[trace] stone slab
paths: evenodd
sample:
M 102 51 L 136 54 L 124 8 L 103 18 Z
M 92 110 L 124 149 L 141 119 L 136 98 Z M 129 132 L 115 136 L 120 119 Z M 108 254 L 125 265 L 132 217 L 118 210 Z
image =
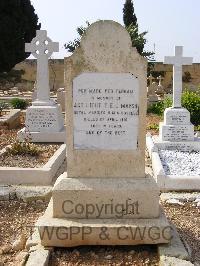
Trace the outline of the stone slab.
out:
M 49 160 L 45 165 L 40 168 L 31 168 L 9 167 L 0 167 L 0 184 L 18 185 L 22 184 L 27 185 L 51 185 L 54 178 L 60 167 L 66 158 L 66 145 L 64 144 L 59 147 L 59 148 Z
M 100 178 L 113 177 L 119 178 L 123 176 L 125 177 L 142 178 L 145 176 L 145 140 L 146 118 L 146 107 L 147 103 L 146 90 L 146 79 L 147 61 L 137 53 L 136 48 L 132 47 L 130 36 L 123 26 L 113 21 L 104 20 L 94 23 L 88 28 L 86 33 L 81 40 L 80 47 L 69 57 L 65 59 L 65 75 L 66 105 L 67 151 L 68 155 L 67 162 L 68 177 L 87 177 L 92 178 L 96 177 Z M 139 114 L 138 119 L 137 133 L 138 139 L 137 148 L 133 149 L 135 146 L 134 140 L 131 139 L 132 147 L 128 147 L 122 142 L 120 142 L 122 149 L 115 150 L 112 145 L 110 150 L 106 149 L 100 150 L 75 149 L 74 136 L 74 108 L 73 104 L 74 82 L 83 73 L 96 74 L 112 74 L 118 73 L 125 75 L 129 74 L 138 79 L 139 86 L 138 95 Z M 125 90 L 130 88 L 120 83 L 120 89 Z M 116 84 L 116 80 L 112 79 L 111 90 L 114 84 Z M 104 100 L 105 103 L 110 103 L 110 100 Z M 109 89 L 110 85 L 109 86 L 103 89 Z M 112 112 L 112 108 L 108 108 Z M 126 118 L 127 113 L 123 118 Z
M 154 148 L 161 149 L 172 150 L 176 150 L 189 152 L 193 150 L 198 151 L 196 150 L 200 150 L 200 138 L 194 138 L 194 140 L 192 141 L 162 141 L 157 137 L 159 136 L 153 136 L 152 138 L 154 145 L 155 143 Z
M 35 265 L 44 266 L 48 266 L 50 254 L 50 250 L 43 249 L 42 247 L 30 253 L 28 260 L 26 264 L 26 266 L 37 266 Z
M 14 129 L 19 127 L 20 125 L 20 118 L 21 110 L 19 109 L 12 109 L 8 111 L 10 112 L 9 113 L 1 117 L 0 118 L 0 126 L 5 126 L 9 128 L 7 129 Z
M 161 256 L 160 259 L 159 266 L 193 266 L 195 265 L 190 262 L 185 260 L 183 260 L 178 258 L 165 256 Z
M 13 188 L 13 187 L 8 186 L 4 185 L 2 185 L 4 186 L 0 185 L 0 201 L 7 201 L 14 198 L 15 196 L 15 192 Z
M 41 200 L 48 203 L 52 195 L 52 186 L 18 186 L 14 187 L 13 185 L 13 189 L 15 190 L 16 196 L 18 200 L 22 200 L 25 202 L 29 202 L 39 200 Z
M 20 141 L 22 141 L 26 138 L 28 137 L 31 138 L 30 142 L 37 143 L 66 143 L 66 131 L 65 127 L 59 132 L 29 132 L 28 134 L 26 128 L 24 128 L 18 132 L 17 137 Z
M 29 132 L 37 132 L 46 133 L 59 132 L 63 130 L 64 124 L 64 119 L 62 114 L 61 107 L 58 105 L 53 105 L 51 106 L 32 106 L 27 109 L 26 116 L 25 126 Z
M 166 108 L 164 112 L 164 124 L 167 125 L 190 125 L 190 113 L 187 109 L 183 108 Z
M 152 176 L 154 177 L 157 184 L 162 192 L 171 191 L 199 191 L 200 189 L 200 176 L 196 175 L 192 176 L 174 175 L 166 175 L 159 155 L 158 146 L 159 148 L 162 146 L 166 144 L 167 145 L 173 145 L 173 143 L 168 142 L 164 143 L 160 142 L 155 142 L 154 147 L 152 143 L 149 135 L 147 137 L 147 148 L 149 152 L 151 155 L 150 156 L 152 160 L 152 166 L 154 175 Z M 194 142 L 191 142 L 192 147 L 194 147 Z M 153 137 L 152 141 L 154 141 Z M 175 145 L 177 144 L 175 141 Z
M 56 182 L 52 192 L 53 204 L 53 217 L 59 218 L 96 219 L 105 219 L 109 218 L 113 219 L 117 218 L 124 219 L 147 218 L 157 218 L 159 215 L 159 190 L 153 178 L 149 175 L 144 178 L 135 179 L 127 178 L 122 178 L 118 179 L 112 178 L 67 178 L 67 173 L 65 173 L 59 177 Z
M 127 73 L 83 73 L 73 80 L 73 106 L 74 114 L 74 149 L 85 150 L 137 150 L 138 146 L 139 107 L 139 81 L 133 74 Z
M 190 257 L 182 241 L 181 240 L 179 235 L 174 225 L 172 225 L 172 238 L 170 242 L 171 243 L 166 244 L 162 244 L 158 245 L 158 252 L 159 256 L 163 256 L 174 257 L 184 260 L 189 260 L 190 258 Z
M 194 139 L 194 127 L 192 124 L 188 125 L 165 125 L 162 121 L 159 126 L 159 130 L 160 140 L 165 141 L 193 141 Z
M 171 236 L 171 228 L 162 210 L 159 218 L 151 219 L 75 219 L 53 218 L 53 210 L 52 201 L 51 201 L 44 215 L 40 217 L 36 224 L 39 230 L 41 239 L 41 244 L 44 246 L 70 247 L 84 245 L 131 245 L 148 244 L 169 243 Z

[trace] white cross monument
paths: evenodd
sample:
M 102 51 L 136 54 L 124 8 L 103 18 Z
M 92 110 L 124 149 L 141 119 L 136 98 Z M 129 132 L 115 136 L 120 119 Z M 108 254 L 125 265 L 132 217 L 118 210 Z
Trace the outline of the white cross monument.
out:
M 27 138 L 27 136 L 31 137 L 32 142 L 65 142 L 65 132 L 64 121 L 60 105 L 57 105 L 50 97 L 49 75 L 48 60 L 53 52 L 59 52 L 59 43 L 53 42 L 51 40 L 47 35 L 47 32 L 44 30 L 38 30 L 35 37 L 32 42 L 25 45 L 25 52 L 31 52 L 33 56 L 37 59 L 37 65 L 36 100 L 32 101 L 32 106 L 28 107 L 26 114 L 25 127 L 18 132 L 18 139 L 23 140 Z
M 37 98 L 35 102 L 33 102 L 33 105 L 50 105 L 54 102 L 50 100 L 50 96 L 49 77 L 48 60 L 51 55 L 55 52 L 59 52 L 59 43 L 57 42 L 52 42 L 52 40 L 48 37 L 47 36 L 47 31 L 45 30 L 37 30 L 36 36 L 32 41 L 31 43 L 26 43 L 25 46 L 25 51 L 27 52 L 31 52 L 33 56 L 37 59 Z
M 164 64 L 172 64 L 173 66 L 173 108 L 181 108 L 181 104 L 182 86 L 182 66 L 185 65 L 192 65 L 193 59 L 192 57 L 183 57 L 183 47 L 181 46 L 175 46 L 175 56 L 168 56 L 164 58 Z
M 194 58 L 188 57 L 183 57 L 183 46 L 175 46 L 175 56 L 169 56 L 164 58 L 164 64 L 173 64 L 173 106 L 170 108 L 166 108 L 164 112 L 164 122 L 160 122 L 159 133 L 161 142 L 162 141 L 175 142 L 185 142 L 194 140 L 194 127 L 190 121 L 190 115 L 189 111 L 181 106 L 182 84 L 182 65 L 191 65 Z

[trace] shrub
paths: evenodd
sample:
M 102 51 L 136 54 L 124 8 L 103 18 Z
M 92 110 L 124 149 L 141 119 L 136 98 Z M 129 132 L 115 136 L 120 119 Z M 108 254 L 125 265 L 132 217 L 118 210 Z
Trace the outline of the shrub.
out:
M 152 124 L 151 124 L 147 126 L 147 130 L 157 130 L 155 131 L 159 130 L 159 125 L 154 123 Z
M 200 125 L 200 88 L 197 92 L 193 92 L 186 90 L 184 92 L 182 96 L 182 106 L 187 109 L 190 113 L 191 117 L 191 123 L 193 123 L 195 125 Z
M 186 90 L 183 92 L 182 97 L 182 106 L 187 109 L 190 113 L 191 117 L 191 123 L 192 123 L 197 126 L 198 125 L 200 125 L 200 88 L 197 92 L 193 92 Z M 157 103 L 153 104 L 148 108 L 147 112 L 159 115 L 163 115 L 165 109 L 171 106 L 172 106 L 172 100 L 171 98 L 167 98 L 163 101 L 161 101 Z
M 35 144 L 31 144 L 27 142 L 23 142 L 15 141 L 11 146 L 6 149 L 6 154 L 17 155 L 25 155 L 38 156 L 40 152 L 40 151 L 36 145 Z
M 26 109 L 27 105 L 28 107 L 28 102 L 25 100 L 17 98 L 15 98 L 11 100 L 11 104 L 14 109 Z
M 172 106 L 172 99 L 168 97 L 167 96 L 164 100 L 153 104 L 148 107 L 147 112 L 150 113 L 156 114 L 160 116 L 162 116 L 164 112 L 165 109 L 171 106 Z

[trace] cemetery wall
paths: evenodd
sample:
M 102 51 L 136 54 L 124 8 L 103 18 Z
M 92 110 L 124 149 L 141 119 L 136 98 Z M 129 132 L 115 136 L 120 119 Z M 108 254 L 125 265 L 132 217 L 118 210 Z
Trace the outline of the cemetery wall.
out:
M 64 60 L 62 59 L 55 59 L 53 60 L 49 60 L 49 68 L 50 82 L 50 86 L 51 90 L 60 88 L 64 87 Z M 200 63 L 194 63 L 193 65 L 189 66 L 183 66 L 183 73 L 188 72 L 190 73 L 191 77 L 191 78 L 190 82 L 183 82 L 183 88 L 189 87 L 192 90 L 196 90 L 199 85 L 200 87 Z M 25 80 L 30 82 L 30 88 L 31 86 L 32 88 L 36 78 L 36 60 L 32 59 L 30 60 L 26 60 L 19 64 L 14 68 L 18 70 L 23 69 L 26 73 L 21 77 Z M 160 62 L 156 62 L 153 71 L 158 77 L 160 73 L 163 77 L 164 75 L 164 80 L 162 81 L 162 85 L 166 88 L 172 88 L 172 83 L 173 69 L 171 65 L 164 65 L 164 64 Z

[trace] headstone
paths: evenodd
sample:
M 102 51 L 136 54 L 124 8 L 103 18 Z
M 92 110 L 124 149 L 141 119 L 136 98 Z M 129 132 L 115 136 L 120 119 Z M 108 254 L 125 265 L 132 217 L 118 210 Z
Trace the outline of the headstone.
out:
M 51 41 L 51 39 L 47 36 L 47 32 L 44 30 L 38 30 L 36 36 L 30 44 L 26 44 L 25 48 L 26 52 L 31 52 L 33 56 L 37 59 L 37 70 L 36 93 L 36 100 L 32 102 L 32 106 L 27 109 L 26 115 L 25 128 L 18 132 L 18 139 L 23 140 L 26 136 L 27 130 L 30 137 L 30 134 L 32 142 L 64 142 L 65 138 L 64 120 L 62 115 L 60 106 L 55 103 L 50 97 L 49 76 L 48 60 L 52 53 L 59 51 L 59 44 Z M 32 98 L 32 92 L 31 95 Z
M 158 95 L 157 97 L 156 92 L 158 88 L 158 86 L 156 82 L 153 82 L 154 79 L 151 73 L 149 77 L 148 76 L 149 84 L 149 85 L 147 89 L 148 101 L 149 102 L 151 103 L 159 101 L 158 100 Z
M 58 104 L 60 104 L 62 111 L 63 112 L 65 112 L 65 100 L 66 102 L 65 98 L 66 100 L 66 95 L 65 88 L 59 88 L 57 91 L 57 100 Z
M 157 79 L 159 83 L 157 89 L 156 94 L 159 95 L 163 96 L 165 92 L 164 88 L 162 84 L 163 77 L 160 75 L 161 76 L 157 77 Z
M 137 53 L 136 49 L 132 47 L 130 36 L 124 27 L 114 21 L 98 21 L 90 26 L 82 38 L 81 43 L 72 56 L 65 59 L 66 118 L 67 136 L 67 172 L 58 178 L 52 192 L 52 199 L 46 212 L 38 221 L 37 225 L 42 236 L 41 243 L 45 246 L 111 245 L 126 245 L 168 243 L 170 236 L 169 225 L 163 213 L 160 212 L 158 187 L 152 177 L 145 172 L 145 142 L 147 97 L 146 96 L 146 75 L 147 61 Z M 51 237 L 46 234 L 47 230 L 52 232 Z M 145 234 L 141 235 L 136 230 L 141 230 Z
M 159 132 L 161 141 L 190 141 L 194 140 L 194 126 L 190 122 L 190 115 L 189 111 L 181 106 L 182 84 L 182 65 L 192 65 L 192 58 L 188 57 L 183 57 L 183 46 L 175 46 L 175 56 L 171 57 L 165 57 L 164 64 L 173 64 L 173 108 L 167 108 L 164 113 L 164 123 L 160 123 L 160 130 Z

